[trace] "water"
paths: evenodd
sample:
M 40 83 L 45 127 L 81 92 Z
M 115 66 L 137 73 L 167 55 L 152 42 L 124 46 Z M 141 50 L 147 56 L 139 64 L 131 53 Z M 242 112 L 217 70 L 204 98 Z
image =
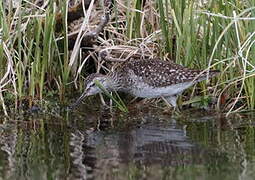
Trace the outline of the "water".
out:
M 15 118 L 7 119 L 2 116 L 0 130 L 1 137 L 0 142 L 0 179 L 101 179 L 192 179 L 231 179 L 255 179 L 255 133 L 254 128 L 255 114 L 237 114 L 230 118 L 226 118 L 219 114 L 195 110 L 185 110 L 180 117 L 172 117 L 158 109 L 152 109 L 134 110 L 128 114 L 118 113 L 111 114 L 108 110 L 92 110 L 87 107 L 83 107 L 72 113 L 59 116 L 42 113 L 37 113 L 26 116 L 15 116 Z

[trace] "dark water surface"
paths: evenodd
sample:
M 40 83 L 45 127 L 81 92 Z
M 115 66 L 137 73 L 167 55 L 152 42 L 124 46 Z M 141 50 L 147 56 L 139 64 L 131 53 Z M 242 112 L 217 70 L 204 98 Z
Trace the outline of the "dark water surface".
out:
M 127 114 L 119 113 L 110 114 L 107 110 L 96 111 L 83 107 L 73 113 L 65 114 L 59 116 L 40 113 L 6 119 L 2 115 L 0 129 L 0 179 L 128 179 L 218 179 L 255 179 L 255 114 L 238 114 L 230 118 L 225 118 L 220 115 L 197 110 L 185 111 L 180 117 L 172 117 L 158 109 L 147 109 L 142 112 L 138 110 Z

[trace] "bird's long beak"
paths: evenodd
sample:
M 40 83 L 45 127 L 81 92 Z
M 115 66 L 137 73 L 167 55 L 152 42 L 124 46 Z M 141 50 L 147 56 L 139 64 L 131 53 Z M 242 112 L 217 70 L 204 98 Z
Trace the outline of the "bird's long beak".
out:
M 75 102 L 68 107 L 69 110 L 72 110 L 76 108 L 86 96 L 87 91 L 85 90 L 82 94 L 76 101 L 77 102 Z

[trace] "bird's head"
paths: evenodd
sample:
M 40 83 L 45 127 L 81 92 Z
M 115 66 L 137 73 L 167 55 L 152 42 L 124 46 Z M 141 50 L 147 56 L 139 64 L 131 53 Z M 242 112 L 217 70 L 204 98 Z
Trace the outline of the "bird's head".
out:
M 80 103 L 85 97 L 97 94 L 103 92 L 101 88 L 98 86 L 103 86 L 101 87 L 107 90 L 111 89 L 110 88 L 110 85 L 106 75 L 104 75 L 97 73 L 93 73 L 86 78 L 84 82 L 85 89 L 81 96 L 77 99 L 75 103 L 74 103 L 68 108 L 72 109 L 78 105 L 80 104 Z
M 102 89 L 97 85 L 100 85 L 107 90 L 109 89 L 109 81 L 107 79 L 106 75 L 103 75 L 98 73 L 94 73 L 90 75 L 85 79 L 84 84 L 85 90 L 83 94 L 85 95 L 83 96 L 89 96 L 97 94 L 102 92 Z

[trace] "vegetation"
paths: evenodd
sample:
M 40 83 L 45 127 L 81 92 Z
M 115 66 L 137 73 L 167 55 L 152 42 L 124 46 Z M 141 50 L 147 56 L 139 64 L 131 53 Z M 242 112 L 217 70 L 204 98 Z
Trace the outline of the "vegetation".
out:
M 97 26 L 104 11 L 103 7 L 97 9 L 91 5 L 86 11 L 81 27 L 77 32 L 79 33 L 71 52 L 69 43 L 71 34 L 70 27 L 72 23 L 68 21 L 67 14 L 69 8 L 67 0 L 59 1 L 50 1 L 46 4 L 41 6 L 29 1 L 25 0 L 13 6 L 9 3 L 0 1 L 0 30 L 1 34 L 0 55 L 0 99 L 3 110 L 7 115 L 7 104 L 14 102 L 16 108 L 26 99 L 31 107 L 35 101 L 44 99 L 51 95 L 58 95 L 61 102 L 66 102 L 64 97 L 76 87 L 81 90 L 84 78 L 93 69 L 90 62 L 96 62 L 92 66 L 97 68 L 97 71 L 107 71 L 109 67 L 104 63 L 98 61 L 97 50 L 105 48 L 111 50 L 111 55 L 123 59 L 135 56 L 141 56 L 146 58 L 157 57 L 164 59 L 169 59 L 189 67 L 201 69 L 218 69 L 222 72 L 220 76 L 211 81 L 209 85 L 203 82 L 189 90 L 188 99 L 192 99 L 196 95 L 217 97 L 217 108 L 229 113 L 244 110 L 255 110 L 255 31 L 255 2 L 251 0 L 240 1 L 186 0 L 160 0 L 156 1 L 150 0 L 114 1 L 110 22 L 98 38 L 94 48 L 81 47 L 82 32 L 88 32 Z

